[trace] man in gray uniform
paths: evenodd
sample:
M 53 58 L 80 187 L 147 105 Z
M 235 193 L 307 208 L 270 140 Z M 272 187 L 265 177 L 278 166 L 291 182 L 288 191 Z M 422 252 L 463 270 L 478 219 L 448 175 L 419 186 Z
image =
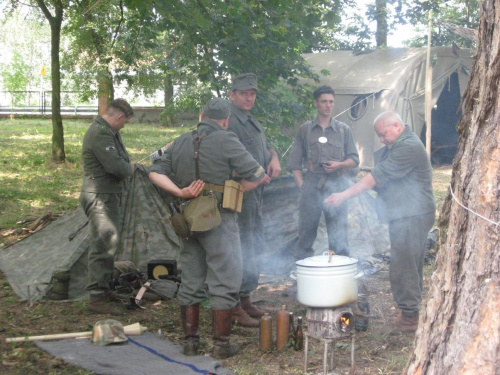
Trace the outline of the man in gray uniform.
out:
M 121 196 L 127 185 L 126 181 L 133 173 L 134 167 L 124 146 L 119 132 L 133 115 L 133 110 L 127 101 L 120 99 L 115 99 L 109 105 L 102 116 L 97 116 L 85 134 L 82 149 L 83 169 L 84 175 L 80 198 L 80 203 L 89 220 L 91 241 L 88 256 L 88 274 L 89 282 L 85 289 L 90 290 L 90 301 L 88 305 L 88 310 L 96 313 L 118 315 L 122 313 L 106 302 L 117 302 L 121 297 L 109 289 L 109 283 L 114 264 L 114 257 L 119 241 L 121 213 Z
M 186 337 L 183 349 L 184 355 L 197 355 L 200 343 L 199 338 L 199 304 L 206 299 L 204 284 L 208 285 L 208 293 L 213 313 L 214 347 L 211 356 L 220 359 L 229 357 L 237 353 L 238 347 L 229 343 L 232 310 L 237 304 L 242 277 L 242 261 L 236 213 L 221 209 L 221 225 L 205 232 L 194 232 L 189 239 L 183 241 L 183 246 L 180 253 L 180 265 L 182 269 L 182 282 L 177 296 L 181 307 L 181 318 Z M 226 180 L 232 179 L 233 172 L 238 172 L 247 191 L 271 180 L 264 170 L 245 149 L 233 132 L 226 131 L 230 114 L 230 104 L 227 100 L 216 98 L 209 101 L 202 115 L 202 119 L 197 128 L 197 134 L 202 138 L 198 149 L 199 179 L 195 179 L 196 173 L 194 133 L 187 133 L 177 138 L 162 157 L 154 162 L 150 169 L 150 179 L 158 186 L 174 196 L 185 199 L 196 197 L 203 191 L 204 194 L 216 194 L 220 207 L 221 197 L 220 192 Z
M 317 235 L 317 230 L 322 212 L 324 213 L 328 236 L 329 249 L 340 255 L 349 255 L 348 236 L 347 208 L 345 204 L 336 208 L 323 206 L 323 200 L 334 192 L 340 192 L 349 186 L 344 174 L 345 170 L 355 167 L 359 164 L 359 156 L 349 126 L 332 118 L 335 99 L 335 92 L 328 86 L 321 86 L 314 91 L 314 104 L 317 109 L 317 116 L 313 121 L 309 121 L 301 125 L 297 133 L 290 156 L 288 168 L 292 173 L 301 192 L 299 208 L 299 237 L 294 250 L 294 257 L 296 261 L 312 255 L 312 247 Z M 304 163 L 308 171 L 303 176 L 302 172 Z
M 389 111 L 381 114 L 374 121 L 375 132 L 386 146 L 375 153 L 375 166 L 373 170 L 344 192 L 333 194 L 324 202 L 335 207 L 348 199 L 372 188 L 378 192 L 379 216 L 389 223 L 389 230 L 391 245 L 390 282 L 393 296 L 401 312 L 395 321 L 396 331 L 403 332 L 413 332 L 417 330 L 423 283 L 423 270 L 425 250 L 428 232 L 433 226 L 436 208 L 432 188 L 432 168 L 428 154 L 418 136 L 403 122 L 398 114 Z
M 240 302 L 233 312 L 232 321 L 243 326 L 252 327 L 259 327 L 259 322 L 253 318 L 259 318 L 264 315 L 264 311 L 251 303 L 250 293 L 257 288 L 260 274 L 260 257 L 265 247 L 262 213 L 263 185 L 253 190 L 244 194 L 243 207 L 238 219 L 242 252 L 244 263 L 243 279 L 240 292 Z M 259 164 L 264 167 L 268 176 L 272 178 L 277 177 L 282 171 L 277 153 L 266 139 L 262 124 L 249 112 L 254 106 L 258 89 L 257 76 L 252 73 L 245 73 L 234 78 L 230 97 L 232 103 L 230 120 L 228 129 L 236 134 L 241 142 Z

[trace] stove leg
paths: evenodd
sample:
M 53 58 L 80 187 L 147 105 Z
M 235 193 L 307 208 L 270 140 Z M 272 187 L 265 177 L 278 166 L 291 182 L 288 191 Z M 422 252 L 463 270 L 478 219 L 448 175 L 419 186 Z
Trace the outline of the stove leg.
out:
M 328 341 L 326 340 L 324 340 L 324 353 L 323 370 L 323 374 L 326 375 L 327 373 L 327 363 L 328 345 Z
M 335 347 L 335 343 L 336 342 L 332 341 L 332 345 L 330 366 L 331 366 L 330 368 L 333 372 L 334 364 L 334 355 Z
M 307 374 L 307 369 L 308 351 L 308 336 L 306 333 L 305 338 L 304 356 L 304 373 Z
M 353 333 L 352 337 L 351 346 L 351 375 L 354 375 L 354 359 L 355 341 L 355 337 Z

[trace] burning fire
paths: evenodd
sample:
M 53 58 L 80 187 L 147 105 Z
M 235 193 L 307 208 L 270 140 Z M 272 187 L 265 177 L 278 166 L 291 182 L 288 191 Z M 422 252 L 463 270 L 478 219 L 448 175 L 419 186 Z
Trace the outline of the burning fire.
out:
M 349 318 L 345 316 L 341 316 L 340 320 L 341 324 L 341 330 L 344 332 L 348 331 L 348 330 L 350 326 L 350 320 Z

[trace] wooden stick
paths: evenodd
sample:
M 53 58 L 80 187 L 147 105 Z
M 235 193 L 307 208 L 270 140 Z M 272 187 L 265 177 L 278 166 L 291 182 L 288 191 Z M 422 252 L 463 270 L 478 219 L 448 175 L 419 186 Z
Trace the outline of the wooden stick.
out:
M 73 333 L 53 334 L 37 336 L 26 336 L 22 337 L 6 338 L 7 343 L 15 342 L 34 341 L 39 341 L 54 340 L 70 338 L 92 338 L 92 331 L 88 331 L 86 332 Z M 124 326 L 124 331 L 125 335 L 136 336 L 147 330 L 147 327 L 141 326 L 140 323 L 135 323 L 130 325 Z

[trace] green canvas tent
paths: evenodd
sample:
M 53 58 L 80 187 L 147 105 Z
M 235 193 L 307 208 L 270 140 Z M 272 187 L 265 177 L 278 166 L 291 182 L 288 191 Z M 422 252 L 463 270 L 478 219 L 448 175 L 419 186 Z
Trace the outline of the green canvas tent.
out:
M 398 112 L 402 118 L 419 136 L 424 135 L 425 117 L 424 105 L 425 101 L 425 85 L 427 48 L 388 48 L 355 55 L 352 51 L 334 51 L 305 54 L 304 58 L 320 77 L 320 83 L 307 81 L 315 86 L 328 85 L 336 91 L 334 114 L 338 120 L 347 124 L 351 127 L 361 160 L 360 167 L 373 168 L 373 153 L 383 146 L 379 141 L 373 130 L 373 121 L 377 115 L 384 111 L 391 110 Z M 466 89 L 473 60 L 473 51 L 449 47 L 432 47 L 430 56 L 433 69 L 432 86 L 432 149 L 433 161 L 451 162 L 456 152 L 458 137 L 456 125 L 461 115 L 461 97 Z M 322 70 L 328 71 L 329 75 L 321 75 Z
M 0 252 L 0 267 L 7 277 L 10 284 L 16 293 L 24 300 L 38 301 L 46 296 L 53 271 L 60 269 L 70 269 L 69 299 L 73 299 L 82 296 L 87 282 L 87 256 L 89 244 L 88 221 L 81 207 L 63 216 L 41 230 L 5 249 Z M 149 180 L 144 167 L 138 166 L 131 180 L 131 186 L 124 199 L 120 250 L 115 256 L 115 260 L 130 260 L 143 272 L 147 272 L 147 263 L 152 260 L 159 259 L 177 260 L 180 242 L 170 223 L 170 215 L 163 197 Z

